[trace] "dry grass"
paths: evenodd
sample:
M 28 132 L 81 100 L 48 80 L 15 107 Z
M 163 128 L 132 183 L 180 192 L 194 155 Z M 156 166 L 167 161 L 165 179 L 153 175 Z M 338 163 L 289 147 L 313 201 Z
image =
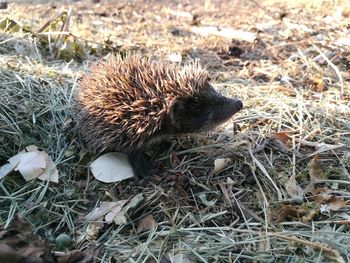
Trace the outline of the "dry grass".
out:
M 304 190 L 309 183 L 309 162 L 314 156 L 315 148 L 303 145 L 302 140 L 334 145 L 345 144 L 340 149 L 320 153 L 321 167 L 327 178 L 315 185 L 328 188 L 335 196 L 349 200 L 350 174 L 350 47 L 336 44 L 338 39 L 346 36 L 348 21 L 336 11 L 347 3 L 334 0 L 325 7 L 318 2 L 311 10 L 290 6 L 265 3 L 258 7 L 254 1 L 208 1 L 185 4 L 145 2 L 136 1 L 130 4 L 105 2 L 98 4 L 77 2 L 72 5 L 69 41 L 77 41 L 83 45 L 87 55 L 84 61 L 64 61 L 56 57 L 54 41 L 45 43 L 31 33 L 17 32 L 0 35 L 0 165 L 27 145 L 35 144 L 47 151 L 55 162 L 60 172 L 60 181 L 58 185 L 37 181 L 25 182 L 16 172 L 0 180 L 0 223 L 8 225 L 15 213 L 23 214 L 31 223 L 35 232 L 53 243 L 59 234 L 66 233 L 73 239 L 75 248 L 85 249 L 95 244 L 103 246 L 97 261 L 126 262 L 156 262 L 176 254 L 187 254 L 196 262 L 343 262 L 350 261 L 349 205 L 337 211 L 320 212 L 320 205 L 307 193 L 301 201 L 291 198 L 285 186 L 292 175 Z M 69 108 L 77 79 L 89 62 L 112 51 L 117 52 L 140 52 L 164 60 L 175 51 L 181 53 L 184 62 L 197 58 L 209 69 L 218 88 L 243 100 L 245 107 L 233 120 L 214 132 L 194 138 L 181 138 L 173 142 L 172 147 L 155 155 L 158 168 L 150 179 L 140 181 L 130 180 L 115 184 L 103 184 L 93 179 L 88 170 L 88 163 L 95 157 L 87 155 L 78 137 L 74 132 Z M 98 225 L 83 221 L 84 216 L 101 202 L 128 199 L 140 193 L 144 194 L 144 201 L 128 213 L 128 223 L 119 226 L 106 225 L 98 232 L 92 230 Z M 189 32 L 193 22 L 191 16 L 178 17 L 168 10 L 196 13 L 202 25 L 210 24 L 260 32 L 257 43 L 234 43 L 218 37 L 202 37 Z M 63 4 L 48 5 L 36 4 L 10 4 L 8 11 L 1 11 L 3 15 L 15 19 L 35 30 L 39 29 L 58 8 L 68 8 Z M 288 204 L 313 216 L 308 219 L 287 217 L 277 221 L 283 208 Z M 152 214 L 158 226 L 141 234 L 136 232 L 140 219 Z M 214 159 L 228 156 L 232 158 L 231 163 L 219 174 L 212 174 Z M 270 137 L 273 132 L 288 132 L 291 140 L 287 147 Z M 274 18 L 275 13 L 286 13 L 287 17 L 282 21 Z M 240 52 L 240 56 L 228 55 L 229 48 Z M 294 22 L 307 27 L 295 27 Z

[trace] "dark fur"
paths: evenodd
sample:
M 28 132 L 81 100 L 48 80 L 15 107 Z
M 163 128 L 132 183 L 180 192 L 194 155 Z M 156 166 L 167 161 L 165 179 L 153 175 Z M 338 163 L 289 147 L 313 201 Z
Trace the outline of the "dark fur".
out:
M 87 145 L 97 153 L 112 151 L 118 151 L 128 154 L 130 162 L 137 176 L 144 176 L 148 174 L 150 166 L 143 154 L 144 149 L 151 144 L 173 135 L 189 134 L 207 131 L 226 121 L 243 107 L 240 100 L 227 98 L 216 92 L 209 82 L 207 72 L 195 64 L 179 69 L 159 63 L 154 63 L 138 57 L 130 57 L 124 60 L 114 58 L 106 62 L 101 62 L 90 67 L 90 73 L 83 76 L 79 83 L 75 97 L 74 106 L 74 116 L 78 129 Z

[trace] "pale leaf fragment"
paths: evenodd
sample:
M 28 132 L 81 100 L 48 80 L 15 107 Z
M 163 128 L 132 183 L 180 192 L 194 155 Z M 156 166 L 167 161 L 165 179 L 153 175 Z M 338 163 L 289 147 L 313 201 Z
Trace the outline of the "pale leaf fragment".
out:
M 293 198 L 302 199 L 303 194 L 303 190 L 302 189 L 297 182 L 294 175 L 292 175 L 287 182 L 285 187 L 288 194 Z
M 137 230 L 137 233 L 139 233 L 150 230 L 157 225 L 157 224 L 154 219 L 153 215 L 148 215 L 146 216 L 140 220 Z
M 87 224 L 86 227 L 81 229 L 77 230 L 77 234 L 76 243 L 79 244 L 86 241 L 87 240 L 91 242 L 91 241 L 95 241 L 97 239 L 99 231 L 103 228 L 104 224 L 101 222 L 91 222 Z
M 1 165 L 0 172 L 0 179 L 4 178 L 7 175 L 11 173 L 14 169 L 14 167 L 9 163 L 6 164 L 2 166 Z
M 50 181 L 56 183 L 58 183 L 59 175 L 57 168 L 55 164 L 49 155 L 45 152 L 39 152 L 46 161 L 46 168 L 44 172 L 37 178 L 44 181 Z
M 28 181 L 32 180 L 40 176 L 44 171 L 46 167 L 46 162 L 45 158 L 37 152 L 28 152 L 24 153 L 20 153 L 10 158 L 9 161 L 12 166 L 16 166 L 14 170 L 19 171 L 25 180 Z
M 130 209 L 135 208 L 144 200 L 143 194 L 141 193 L 135 196 L 125 205 L 124 209 L 126 212 Z
M 26 148 L 16 155 L 10 158 L 8 161 L 13 170 L 20 172 L 26 181 L 29 181 L 38 178 L 42 180 L 48 180 L 53 182 L 58 183 L 58 171 L 54 163 L 51 158 L 47 153 L 43 151 L 39 151 L 37 146 L 33 145 L 26 146 Z
M 197 261 L 195 261 L 189 256 L 185 254 L 184 254 L 179 253 L 171 257 L 171 263 L 193 263 Z
M 123 201 L 111 202 L 101 202 L 99 206 L 93 209 L 85 218 L 88 221 L 92 221 L 97 220 L 102 218 L 107 214 L 113 210 L 118 212 L 119 208 L 121 209 L 127 201 L 128 200 L 121 200 Z
M 116 225 L 122 225 L 126 223 L 127 221 L 127 219 L 125 215 L 125 210 L 122 210 L 114 216 L 113 221 Z
M 126 155 L 121 153 L 111 152 L 113 153 L 108 153 L 101 156 L 91 163 L 90 167 L 93 175 L 97 180 L 107 183 L 116 182 L 124 180 L 130 178 L 134 176 L 132 168 L 130 164 Z
M 231 158 L 219 158 L 214 160 L 214 166 L 213 173 L 216 174 L 223 170 L 224 169 L 230 164 L 231 160 Z

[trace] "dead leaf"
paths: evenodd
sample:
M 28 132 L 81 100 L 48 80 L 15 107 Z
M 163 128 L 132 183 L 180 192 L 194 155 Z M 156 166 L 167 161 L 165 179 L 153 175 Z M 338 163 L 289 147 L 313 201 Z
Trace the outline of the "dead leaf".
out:
M 85 218 L 88 221 L 94 221 L 99 219 L 100 221 L 105 215 L 105 219 L 108 223 L 112 222 L 114 216 L 122 210 L 122 208 L 128 200 L 120 200 L 122 201 L 112 202 L 101 202 L 99 206 L 93 209 Z
M 44 171 L 38 178 L 39 179 L 43 181 L 48 181 L 56 183 L 58 183 L 59 179 L 59 174 L 56 165 L 51 158 L 46 152 L 40 151 L 39 154 L 45 159 L 46 163 L 46 167 Z
M 332 196 L 329 201 L 328 204 L 329 209 L 333 211 L 337 211 L 341 209 L 342 208 L 346 207 L 346 202 L 345 200 L 340 198 L 336 196 Z
M 26 181 L 29 181 L 38 178 L 41 180 L 47 181 L 48 180 L 52 182 L 58 183 L 58 171 L 55 164 L 47 153 L 43 151 L 39 151 L 37 146 L 33 145 L 30 145 L 16 155 L 12 157 L 8 160 L 9 164 L 6 164 L 4 168 L 2 167 L 0 171 L 0 179 L 3 172 L 4 173 L 7 172 L 7 174 L 13 170 L 19 171 Z
M 141 193 L 135 196 L 126 204 L 124 208 L 125 212 L 126 212 L 130 209 L 137 207 L 143 200 L 144 198 L 142 193 Z
M 5 230 L 1 225 L 0 230 L 0 262 L 5 263 L 14 263 L 29 262 L 28 259 L 30 259 L 30 262 L 46 262 L 51 263 L 56 262 L 54 258 L 50 247 L 49 242 L 40 238 L 32 233 L 31 225 L 22 217 L 16 214 L 9 226 Z
M 309 163 L 308 162 L 309 172 L 310 180 L 313 181 L 322 180 L 326 179 L 326 177 L 322 169 L 317 162 L 319 160 L 319 156 L 317 154 L 315 157 L 311 159 Z
M 294 207 L 291 205 L 285 205 L 278 211 L 277 212 L 277 218 L 274 222 L 278 223 L 286 221 L 290 221 L 287 219 L 291 219 L 294 221 L 299 221 L 299 217 L 300 218 L 305 215 L 306 215 L 306 211 L 303 209 L 298 209 Z
M 284 143 L 286 143 L 290 141 L 291 139 L 291 138 L 288 134 L 287 132 L 274 132 L 271 134 L 271 138 L 272 137 L 279 140 Z
M 126 155 L 121 153 L 111 152 L 113 153 L 108 153 L 101 156 L 91 163 L 90 167 L 93 175 L 96 179 L 102 182 L 108 183 L 121 181 L 130 178 L 134 176 L 134 174 L 131 166 Z
M 341 198 L 331 194 L 332 193 L 331 189 L 326 188 L 328 187 L 317 188 L 311 187 L 307 187 L 307 192 L 308 192 L 314 195 L 310 197 L 310 200 L 314 200 L 315 201 L 319 204 L 323 204 L 322 209 L 325 210 L 324 212 L 331 210 L 333 211 L 337 211 L 341 209 L 342 208 L 346 207 L 346 202 L 345 200 Z
M 9 161 L 12 165 L 18 162 L 18 158 L 20 159 L 17 166 L 16 165 L 15 171 L 19 171 L 25 180 L 28 181 L 32 180 L 38 177 L 45 171 L 46 165 L 46 161 L 44 157 L 40 154 L 37 152 L 28 152 L 24 153 L 20 153 L 10 158 Z
M 313 195 L 309 197 L 309 198 L 317 203 L 321 203 L 326 202 L 332 197 L 331 192 L 331 190 L 326 187 L 314 188 L 314 185 L 312 184 L 308 186 L 307 186 L 305 190 L 305 192 L 311 193 Z
M 96 261 L 93 259 L 97 259 L 101 251 L 101 246 L 98 246 L 92 245 L 82 251 L 78 250 L 73 250 L 68 253 L 61 256 L 57 257 L 57 263 L 91 263 Z
M 213 173 L 216 174 L 223 170 L 225 168 L 230 164 L 231 160 L 231 158 L 219 158 L 214 160 L 214 166 Z
M 14 169 L 16 167 L 14 167 L 9 163 L 6 164 L 2 166 L 1 165 L 0 172 L 0 179 L 4 178 L 6 176 L 11 173 Z
M 86 256 L 84 252 L 78 250 L 74 250 L 72 251 L 71 251 L 67 254 L 63 256 L 59 257 L 58 258 L 58 263 L 66 263 L 83 262 L 91 262 L 89 261 L 82 261 L 80 260 L 84 260 Z M 91 261 L 92 263 L 92 259 L 91 257 Z
M 290 196 L 290 197 L 300 199 L 304 198 L 303 197 L 303 190 L 298 184 L 295 178 L 295 176 L 291 176 L 287 182 L 285 187 L 287 192 Z
M 113 222 L 117 225 L 125 224 L 127 222 L 126 213 L 129 209 L 134 208 L 143 200 L 143 196 L 141 192 L 130 200 L 122 200 L 115 202 L 101 202 L 99 206 L 94 209 L 84 219 L 88 221 L 93 221 L 97 220 L 102 221 L 109 223 Z
M 137 233 L 139 233 L 150 230 L 157 225 L 157 224 L 154 219 L 153 215 L 147 215 L 147 216 L 141 219 L 137 228 Z
M 37 145 L 30 145 L 25 148 L 26 153 L 27 152 L 37 152 L 45 159 L 46 165 L 44 172 L 37 178 L 43 181 L 50 181 L 56 183 L 58 183 L 59 177 L 58 171 L 56 166 L 55 164 L 49 155 L 44 151 L 40 151 Z
M 326 85 L 322 77 L 323 76 L 312 76 L 308 79 L 307 83 L 311 90 L 319 93 L 324 91 L 326 89 Z
M 103 222 L 90 222 L 83 228 L 77 230 L 77 234 L 76 242 L 77 244 L 81 244 L 87 240 L 87 241 L 92 242 L 90 241 L 95 241 L 97 238 L 99 231 L 103 228 L 104 224 Z

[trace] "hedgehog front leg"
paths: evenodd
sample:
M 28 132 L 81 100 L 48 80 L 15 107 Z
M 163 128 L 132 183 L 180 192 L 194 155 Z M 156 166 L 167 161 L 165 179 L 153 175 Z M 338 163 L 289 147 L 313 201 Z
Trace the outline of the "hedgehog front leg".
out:
M 134 150 L 136 151 L 133 151 L 128 154 L 128 158 L 131 165 L 132 166 L 135 177 L 140 178 L 138 179 L 144 178 L 150 176 L 151 172 L 151 167 L 150 162 L 146 159 L 144 154 L 143 152 L 139 150 Z

